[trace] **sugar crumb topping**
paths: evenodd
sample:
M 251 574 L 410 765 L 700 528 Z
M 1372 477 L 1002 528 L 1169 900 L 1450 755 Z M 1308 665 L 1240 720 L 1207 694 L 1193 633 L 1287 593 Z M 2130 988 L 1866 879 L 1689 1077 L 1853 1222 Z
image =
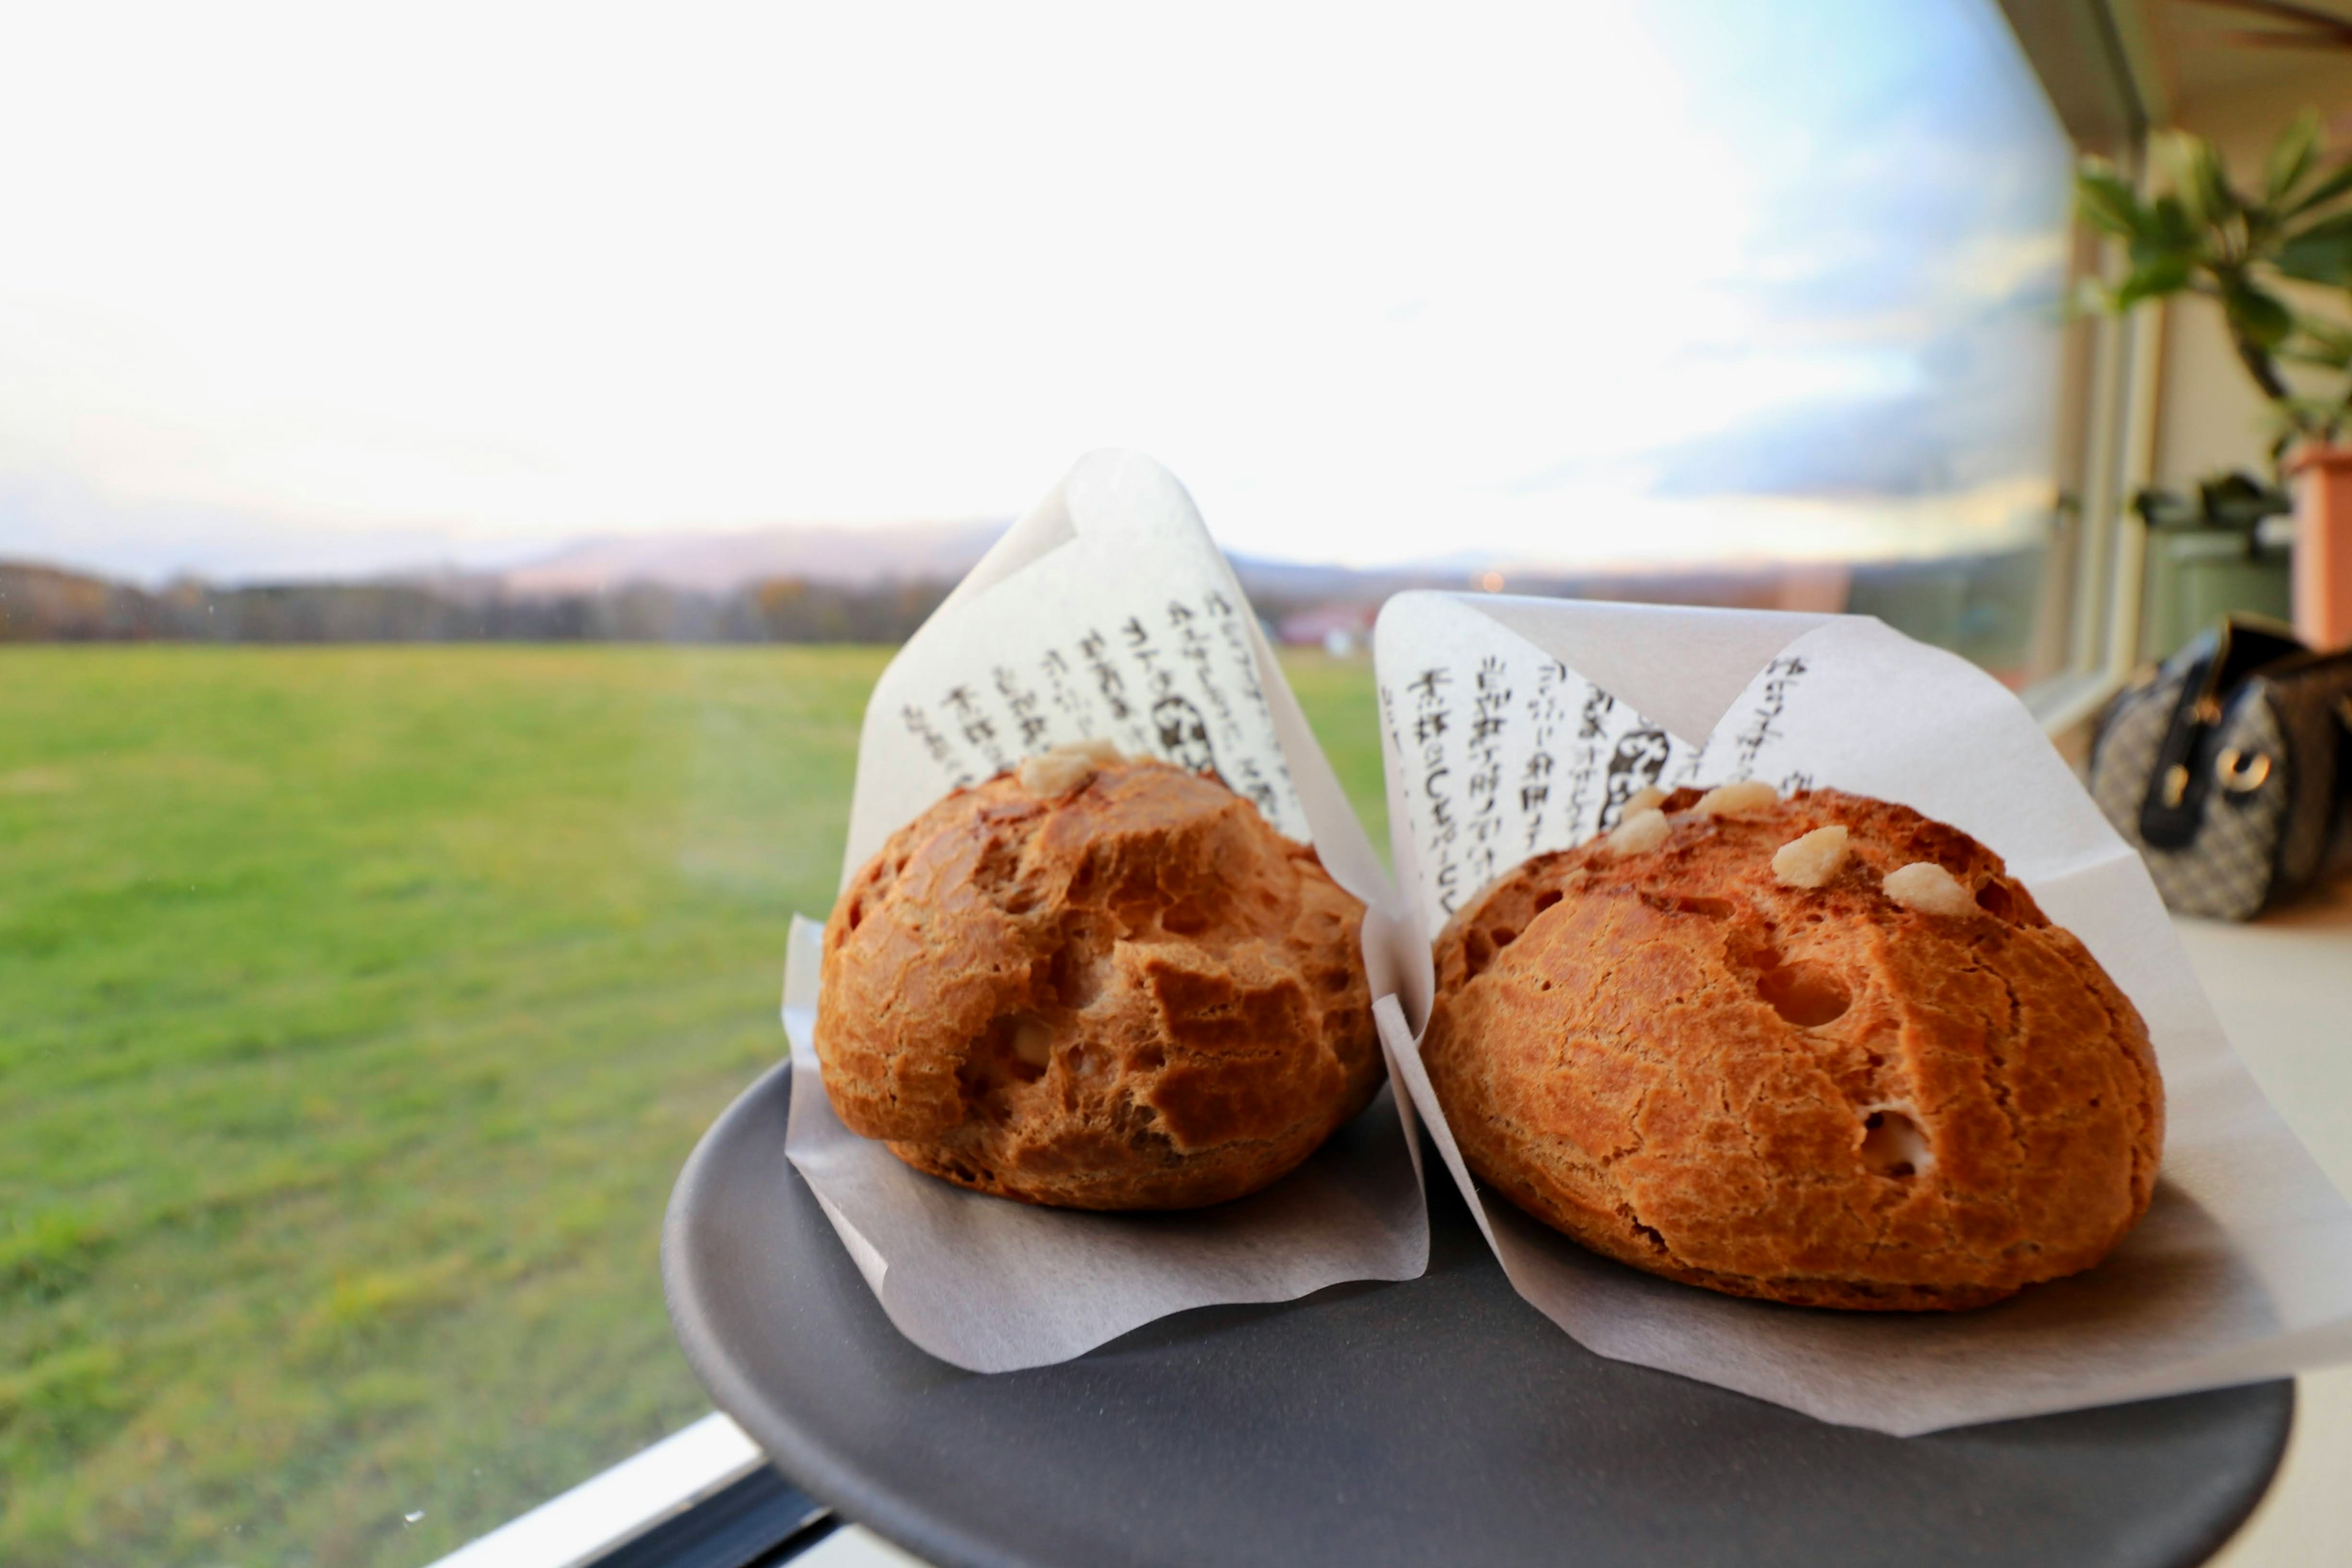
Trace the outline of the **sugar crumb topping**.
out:
M 1772 867 L 1776 879 L 1783 886 L 1811 889 L 1824 887 L 1843 869 L 1850 856 L 1849 831 L 1842 825 L 1829 825 L 1808 833 L 1782 846 L 1773 856 Z
M 1754 779 L 1718 786 L 1705 793 L 1691 809 L 1698 816 L 1738 817 L 1754 815 L 1769 809 L 1779 802 L 1779 793 L 1769 784 Z
M 1645 853 L 1655 849 L 1664 843 L 1670 832 L 1670 826 L 1664 813 L 1654 807 L 1627 815 L 1605 839 L 1606 847 L 1613 856 Z
M 1115 763 L 1122 760 L 1115 743 L 1104 739 L 1088 739 L 1024 758 L 1017 769 L 1017 780 L 1024 790 L 1042 798 L 1055 798 L 1077 789 L 1089 781 L 1100 766 Z
M 1881 886 L 1887 896 L 1897 904 L 1921 913 L 1944 917 L 1972 915 L 1980 911 L 1968 889 L 1942 866 L 1931 862 L 1912 862 L 1886 875 Z
M 1622 805 L 1622 815 L 1629 816 L 1648 810 L 1660 808 L 1667 796 L 1667 792 L 1654 785 L 1647 785 L 1635 792 Z

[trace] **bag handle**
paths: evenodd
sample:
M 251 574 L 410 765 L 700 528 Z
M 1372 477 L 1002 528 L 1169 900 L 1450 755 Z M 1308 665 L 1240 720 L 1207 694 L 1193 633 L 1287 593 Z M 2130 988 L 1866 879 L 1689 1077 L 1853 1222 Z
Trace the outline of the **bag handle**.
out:
M 2151 847 L 2168 850 L 2184 849 L 2195 840 L 2211 788 L 2220 772 L 2228 771 L 2233 788 L 2249 789 L 2263 782 L 2260 776 L 2248 779 L 2250 764 L 2233 756 L 2223 770 L 2212 753 L 2228 707 L 2249 676 L 2266 665 L 2306 651 L 2284 628 L 2252 617 L 2231 617 L 2183 650 L 2190 661 L 2142 802 L 2138 823 L 2141 839 Z

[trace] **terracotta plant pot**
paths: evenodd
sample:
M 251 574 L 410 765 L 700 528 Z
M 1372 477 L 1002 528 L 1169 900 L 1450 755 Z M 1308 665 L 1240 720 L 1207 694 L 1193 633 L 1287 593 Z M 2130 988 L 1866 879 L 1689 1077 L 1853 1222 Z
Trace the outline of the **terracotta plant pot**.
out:
M 2298 636 L 2311 647 L 2331 649 L 2352 646 L 2352 447 L 2308 448 L 2294 461 L 2295 531 L 2293 561 L 2294 624 Z

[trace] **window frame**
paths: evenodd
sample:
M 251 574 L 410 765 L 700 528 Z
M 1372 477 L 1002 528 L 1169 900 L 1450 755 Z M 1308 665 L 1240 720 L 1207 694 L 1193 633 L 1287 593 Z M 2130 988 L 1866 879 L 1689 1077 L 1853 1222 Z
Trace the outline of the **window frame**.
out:
M 2078 753 L 2087 749 L 2089 728 L 2109 699 L 2128 681 L 2137 663 L 2146 542 L 2144 526 L 2128 503 L 2152 479 L 2162 351 L 2163 310 L 2145 304 L 2125 316 L 2076 317 L 2066 325 L 2054 458 L 2061 499 L 2038 646 L 2049 672 L 2021 693 L 2031 710 L 2061 746 Z M 2148 133 L 2164 117 L 2164 100 L 2142 9 L 2136 0 L 1999 0 L 2001 11 L 2077 154 L 2104 156 L 2144 186 Z M 2117 279 L 2126 266 L 2121 243 L 2074 225 L 2068 289 L 2084 278 Z

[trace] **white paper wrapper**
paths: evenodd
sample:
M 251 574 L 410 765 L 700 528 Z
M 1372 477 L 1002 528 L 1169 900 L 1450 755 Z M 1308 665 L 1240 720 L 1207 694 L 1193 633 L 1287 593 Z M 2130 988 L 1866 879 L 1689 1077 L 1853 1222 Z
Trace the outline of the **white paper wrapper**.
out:
M 1580 1342 L 1600 1353 L 1704 1380 L 1844 1424 L 1904 1434 L 2263 1379 L 2352 1357 L 2352 1213 L 2230 1050 L 2138 858 L 2111 830 L 2021 703 L 1974 667 L 1868 619 L 1411 593 L 1390 601 L 1376 632 L 1396 867 L 1416 929 L 1400 956 L 1402 1000 L 1378 1008 L 1391 1060 L 1517 1291 Z M 2146 1016 L 2167 1082 L 2168 1130 L 2162 1177 L 2149 1215 L 2101 1268 L 1976 1312 L 1945 1315 L 1835 1313 L 1736 1300 L 1643 1274 L 1590 1254 L 1501 1200 L 1486 1201 L 1465 1170 L 1416 1054 L 1432 984 L 1428 938 L 1489 880 L 1534 853 L 1582 842 L 1638 787 L 1750 777 L 1783 787 L 1820 784 L 1899 802 L 1966 830 L 2001 855 L 2049 915 L 2083 941 Z
M 1313 844 L 1335 880 L 1366 902 L 1365 952 L 1375 995 L 1394 990 L 1402 922 L 1397 896 L 1276 664 L 1234 577 L 1179 483 L 1136 453 L 1092 453 L 994 548 L 884 671 L 863 727 L 844 883 L 896 829 L 953 788 L 1058 744 L 1105 736 L 1127 750 L 1214 768 L 1287 836 Z M 812 1037 L 819 968 L 817 926 L 796 921 L 783 1000 L 794 1072 L 786 1147 L 895 1325 L 930 1353 L 974 1371 L 1002 1371 L 1066 1360 L 1151 1320 L 1196 1306 L 1289 1300 L 1344 1280 L 1413 1279 L 1427 1266 L 1428 1227 L 1411 1113 L 1388 1092 L 1293 1174 L 1249 1199 L 1187 1214 L 1116 1215 L 1044 1209 L 968 1192 L 912 1170 L 839 1122 L 824 1093 Z

